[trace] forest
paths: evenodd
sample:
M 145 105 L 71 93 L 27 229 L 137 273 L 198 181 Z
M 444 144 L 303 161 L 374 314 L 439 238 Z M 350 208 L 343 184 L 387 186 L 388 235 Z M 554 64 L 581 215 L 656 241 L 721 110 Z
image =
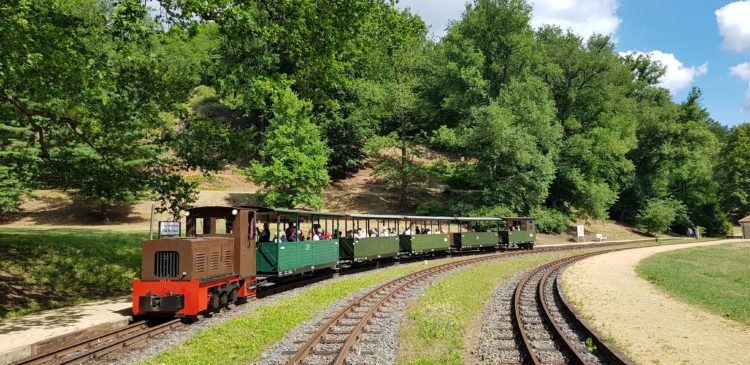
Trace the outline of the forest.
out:
M 208 176 L 232 164 L 261 188 L 260 201 L 268 206 L 324 209 L 323 189 L 374 161 L 374 174 L 399 194 L 403 211 L 440 215 L 532 215 L 543 232 L 566 231 L 569 220 L 615 220 L 658 233 L 668 230 L 683 233 L 689 227 L 702 227 L 709 234 L 726 234 L 737 219 L 750 213 L 750 124 L 728 128 L 713 119 L 701 104 L 701 91 L 695 87 L 684 101 L 674 102 L 668 90 L 658 86 L 665 67 L 641 54 L 618 54 L 609 35 L 597 35 L 584 39 L 556 26 L 530 27 L 531 6 L 523 0 L 473 0 L 460 19 L 451 23 L 444 38 L 431 39 L 424 21 L 388 0 L 158 0 L 7 0 L 0 7 L 0 214 L 12 214 L 24 198 L 39 188 L 62 189 L 97 202 L 104 218 L 108 207 L 152 198 L 160 203 L 160 211 L 175 215 L 195 201 L 197 185 L 183 177 L 185 171 L 198 171 Z M 420 162 L 425 153 L 442 157 Z M 428 188 L 439 192 L 432 194 L 415 193 Z

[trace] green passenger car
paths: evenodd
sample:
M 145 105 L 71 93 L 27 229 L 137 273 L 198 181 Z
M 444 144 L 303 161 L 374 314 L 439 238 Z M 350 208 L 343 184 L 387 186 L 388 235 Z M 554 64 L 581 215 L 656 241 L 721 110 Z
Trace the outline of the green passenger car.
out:
M 533 249 L 536 235 L 535 224 L 534 218 L 526 217 L 505 217 L 504 219 L 507 224 L 507 228 L 501 232 L 501 248 L 517 247 L 523 249 Z
M 458 217 L 453 219 L 459 228 L 459 232 L 452 233 L 453 242 L 451 247 L 455 250 L 473 250 L 498 247 L 500 243 L 500 239 L 499 235 L 500 229 L 500 224 L 504 221 L 500 218 L 482 217 Z
M 399 239 L 397 235 L 400 216 L 357 214 L 348 214 L 344 223 L 345 236 L 341 238 L 339 248 L 339 254 L 341 260 L 355 263 L 373 260 L 384 259 L 396 257 L 399 253 Z
M 451 238 L 449 233 L 450 221 L 454 218 L 448 217 L 405 216 L 404 219 L 408 228 L 399 236 L 400 248 L 401 253 L 411 255 L 416 255 L 446 252 L 450 250 L 451 242 Z
M 338 220 L 344 215 L 339 214 L 268 208 L 257 208 L 256 224 L 268 225 L 271 231 L 270 241 L 264 242 L 260 240 L 256 243 L 256 267 L 258 275 L 273 277 L 281 277 L 336 267 L 339 261 L 339 243 L 337 227 Z M 284 231 L 295 230 L 299 232 L 287 238 Z M 320 231 L 315 240 L 311 239 L 318 224 Z M 321 224 L 325 220 L 325 227 Z

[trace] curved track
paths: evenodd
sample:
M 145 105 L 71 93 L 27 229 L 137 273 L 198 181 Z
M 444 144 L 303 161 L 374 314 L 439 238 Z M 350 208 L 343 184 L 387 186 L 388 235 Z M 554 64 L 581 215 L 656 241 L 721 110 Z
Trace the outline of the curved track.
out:
M 513 324 L 521 339 L 519 343 L 523 363 L 544 364 L 633 364 L 628 359 L 589 328 L 574 312 L 561 294 L 557 278 L 565 267 L 575 262 L 600 253 L 591 253 L 562 259 L 545 264 L 531 270 L 523 276 L 514 293 L 512 303 Z

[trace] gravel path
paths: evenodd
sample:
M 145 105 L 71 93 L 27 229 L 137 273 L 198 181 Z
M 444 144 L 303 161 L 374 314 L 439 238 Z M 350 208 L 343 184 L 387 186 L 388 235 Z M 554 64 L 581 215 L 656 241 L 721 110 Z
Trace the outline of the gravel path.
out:
M 416 299 L 432 282 L 463 268 L 458 268 L 440 274 L 417 284 L 402 292 L 381 311 L 375 315 L 376 322 L 365 327 L 364 333 L 353 347 L 355 352 L 347 358 L 347 363 L 351 365 L 366 364 L 393 364 L 396 358 L 397 348 L 396 336 L 405 315 L 408 303 Z M 282 364 L 302 346 L 307 339 L 348 304 L 381 284 L 380 283 L 352 294 L 328 308 L 324 313 L 304 323 L 262 354 L 260 360 L 255 364 L 262 365 L 273 365 Z M 336 354 L 325 356 L 314 356 L 312 360 L 308 358 L 304 364 L 328 364 Z M 315 350 L 335 352 L 340 348 L 340 344 L 320 344 Z M 338 336 L 345 338 L 349 330 L 341 328 L 341 335 L 330 335 L 326 339 L 332 341 L 340 340 Z M 353 325 L 358 321 L 353 320 Z
M 586 259 L 571 266 L 563 273 L 563 286 L 567 297 L 598 331 L 606 336 L 638 364 L 747 364 L 750 358 L 750 327 L 718 316 L 669 296 L 651 284 L 636 275 L 635 266 L 644 258 L 657 253 L 692 247 L 713 245 L 738 241 L 734 240 L 717 241 L 633 249 L 605 254 Z

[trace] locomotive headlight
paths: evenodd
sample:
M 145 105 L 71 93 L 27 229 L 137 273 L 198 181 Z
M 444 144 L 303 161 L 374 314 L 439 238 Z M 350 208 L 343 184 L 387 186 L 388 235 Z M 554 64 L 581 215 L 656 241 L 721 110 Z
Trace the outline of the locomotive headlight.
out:
M 233 215 L 237 215 L 238 211 L 237 209 L 233 209 L 232 212 Z

